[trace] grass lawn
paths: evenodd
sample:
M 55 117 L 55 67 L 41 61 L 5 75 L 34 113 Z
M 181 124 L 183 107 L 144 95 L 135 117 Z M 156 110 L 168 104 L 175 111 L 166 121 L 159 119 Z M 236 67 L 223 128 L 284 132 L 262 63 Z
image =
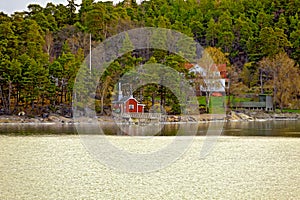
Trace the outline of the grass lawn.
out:
M 227 99 L 224 97 L 218 97 L 212 96 L 210 100 L 209 113 L 214 114 L 224 114 L 225 112 L 225 108 L 224 106 L 226 102 L 225 100 Z M 199 106 L 200 105 L 206 105 L 206 98 L 205 96 L 202 96 L 198 97 Z
M 228 102 L 228 100 L 229 96 L 221 97 L 217 97 L 213 96 L 211 97 L 210 106 L 210 111 L 212 107 L 215 110 L 211 111 L 209 112 L 211 113 L 224 113 L 225 111 L 224 104 Z M 250 98 L 243 98 L 230 96 L 231 107 L 233 103 L 242 102 L 248 102 L 253 100 Z M 198 99 L 199 105 L 206 105 L 206 97 L 204 96 L 199 96 Z
M 225 112 L 224 104 L 224 100 L 225 100 L 225 104 L 226 102 L 227 104 L 229 96 L 223 97 L 216 97 L 212 96 L 210 102 L 210 113 L 217 114 L 221 114 Z M 232 95 L 230 100 L 231 104 L 231 107 L 233 103 L 254 101 L 252 100 L 254 99 L 248 98 L 232 97 Z M 300 110 L 298 109 L 283 109 L 282 113 L 299 113 L 300 115 Z M 199 105 L 206 105 L 206 97 L 204 96 L 199 96 L 198 99 Z M 276 109 L 276 112 L 280 113 L 280 109 Z
M 294 109 L 283 109 L 282 112 L 285 113 L 299 113 L 300 115 L 300 110 Z M 276 109 L 276 112 L 280 112 L 280 109 Z

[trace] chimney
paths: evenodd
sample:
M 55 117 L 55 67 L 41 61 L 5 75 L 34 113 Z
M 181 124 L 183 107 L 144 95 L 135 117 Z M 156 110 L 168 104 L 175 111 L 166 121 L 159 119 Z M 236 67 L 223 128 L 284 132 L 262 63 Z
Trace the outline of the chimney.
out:
M 123 98 L 121 86 L 121 82 L 119 82 L 119 85 L 118 90 L 119 88 L 118 97 L 118 101 L 119 101 Z

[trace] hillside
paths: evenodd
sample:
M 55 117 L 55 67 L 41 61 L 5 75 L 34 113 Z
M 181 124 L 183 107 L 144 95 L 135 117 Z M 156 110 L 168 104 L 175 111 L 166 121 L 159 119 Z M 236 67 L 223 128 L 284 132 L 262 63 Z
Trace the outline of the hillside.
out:
M 237 96 L 242 93 L 258 94 L 263 92 L 273 95 L 275 104 L 279 108 L 299 109 L 300 83 L 299 77 L 300 49 L 300 1 L 264 0 L 257 1 L 251 0 L 200 0 L 178 0 L 174 1 L 166 0 L 155 0 L 145 1 L 139 4 L 132 0 L 126 0 L 116 5 L 109 2 L 99 2 L 92 0 L 82 0 L 81 5 L 76 5 L 73 0 L 69 0 L 67 6 L 48 3 L 46 7 L 34 4 L 28 6 L 29 12 L 20 12 L 9 15 L 0 12 L 0 114 L 16 114 L 24 110 L 27 114 L 38 115 L 47 112 L 58 112 L 62 115 L 70 114 L 73 86 L 77 72 L 85 57 L 89 54 L 90 36 L 92 40 L 92 47 L 96 47 L 104 40 L 121 32 L 135 28 L 144 27 L 159 27 L 175 30 L 191 37 L 205 48 L 209 49 L 215 62 L 227 65 L 231 88 L 228 94 Z M 99 89 L 96 95 L 96 99 L 104 99 L 96 109 L 101 115 L 109 108 L 114 86 L 122 75 L 132 69 L 137 65 L 153 62 L 165 64 L 189 76 L 184 67 L 186 63 L 180 56 L 157 50 L 151 50 L 146 52 L 141 50 L 131 52 L 116 60 L 109 69 L 105 76 L 100 78 Z M 146 103 L 154 105 L 156 101 L 168 108 L 170 113 L 178 114 L 178 103 L 167 88 L 156 85 L 150 85 L 143 89 Z

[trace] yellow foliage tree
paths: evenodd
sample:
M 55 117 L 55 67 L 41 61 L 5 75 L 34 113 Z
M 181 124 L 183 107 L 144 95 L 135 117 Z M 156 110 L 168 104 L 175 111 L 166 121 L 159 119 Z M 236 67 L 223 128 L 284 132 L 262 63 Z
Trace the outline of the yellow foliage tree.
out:
M 230 61 L 229 60 L 226 56 L 226 54 L 221 51 L 221 48 L 212 47 L 208 47 L 205 49 L 206 53 L 208 53 L 214 62 L 214 63 L 218 65 L 219 64 L 226 64 L 226 66 L 229 66 L 230 65 Z
M 267 57 L 262 59 L 259 63 L 260 67 L 264 70 L 267 76 L 270 77 L 269 81 L 273 86 L 273 91 L 274 103 L 279 105 L 281 112 L 284 107 L 291 107 L 294 100 L 298 101 L 296 96 L 300 94 L 300 79 L 299 81 L 300 73 L 299 68 L 293 59 L 289 58 L 289 56 L 285 53 L 279 53 L 272 57 Z

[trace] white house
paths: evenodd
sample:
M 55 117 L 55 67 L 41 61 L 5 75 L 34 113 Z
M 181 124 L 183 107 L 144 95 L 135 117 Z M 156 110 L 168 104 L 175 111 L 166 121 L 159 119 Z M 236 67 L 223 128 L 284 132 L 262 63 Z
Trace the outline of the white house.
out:
M 227 80 L 221 73 L 216 65 L 213 65 L 208 68 L 206 68 L 202 67 L 197 64 L 190 68 L 189 71 L 190 73 L 199 74 L 200 74 L 203 79 L 204 83 L 203 85 L 200 85 L 200 91 L 203 92 L 222 93 L 222 94 L 225 93 L 226 81 Z

